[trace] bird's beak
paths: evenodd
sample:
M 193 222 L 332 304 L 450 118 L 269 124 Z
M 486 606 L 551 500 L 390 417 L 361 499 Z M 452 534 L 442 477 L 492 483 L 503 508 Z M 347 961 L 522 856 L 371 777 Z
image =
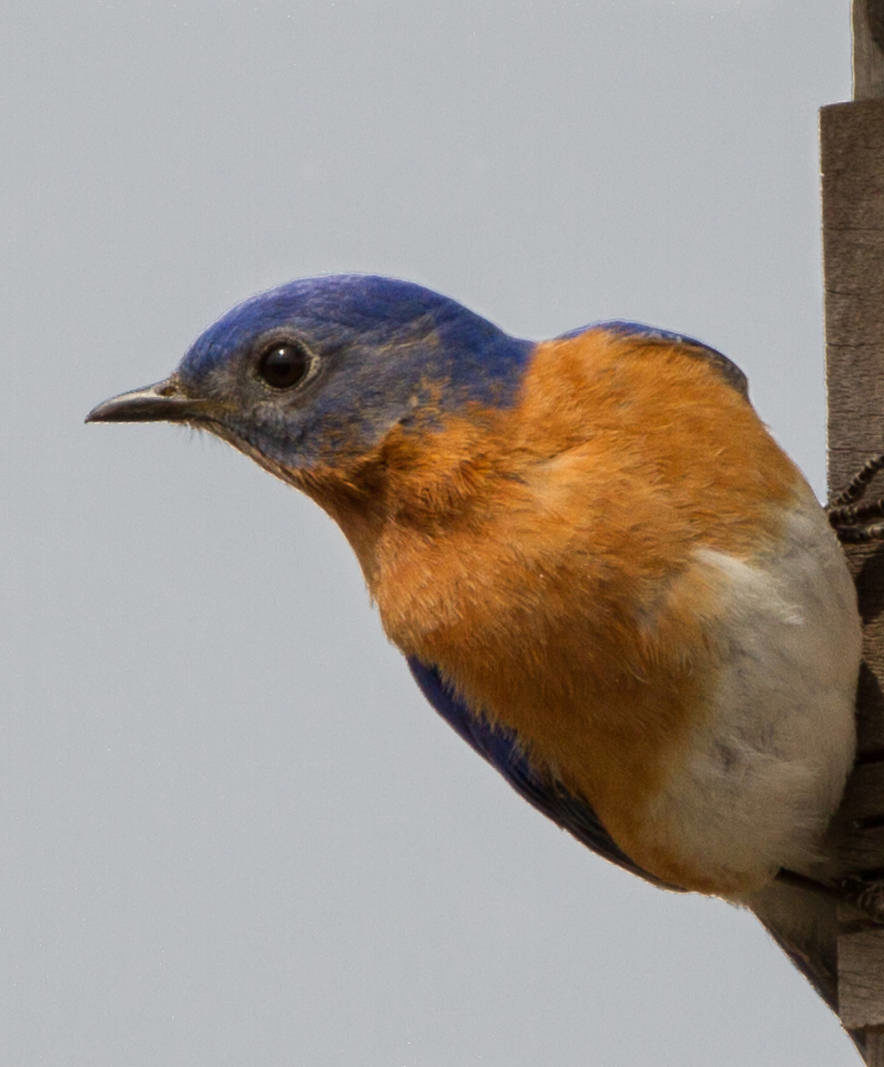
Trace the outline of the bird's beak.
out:
M 97 405 L 86 416 L 85 422 L 185 421 L 204 417 L 208 401 L 186 395 L 173 376 L 160 382 L 116 396 Z

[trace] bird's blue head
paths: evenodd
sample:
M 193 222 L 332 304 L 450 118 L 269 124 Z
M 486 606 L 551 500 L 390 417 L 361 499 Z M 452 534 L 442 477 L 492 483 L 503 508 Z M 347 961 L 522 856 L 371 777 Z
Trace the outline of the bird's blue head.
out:
M 213 431 L 278 473 L 341 466 L 371 452 L 394 427 L 424 427 L 471 406 L 494 408 L 512 405 L 532 344 L 512 338 L 454 301 L 415 284 L 375 276 L 341 275 L 298 280 L 256 296 L 233 308 L 199 337 L 170 378 L 153 386 L 128 393 L 99 405 L 88 417 L 96 421 L 181 420 Z

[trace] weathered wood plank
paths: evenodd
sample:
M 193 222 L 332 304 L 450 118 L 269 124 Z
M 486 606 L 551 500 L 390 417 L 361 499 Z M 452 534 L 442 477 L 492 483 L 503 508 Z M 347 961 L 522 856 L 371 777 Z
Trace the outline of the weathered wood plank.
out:
M 884 1025 L 884 941 L 878 928 L 869 927 L 840 934 L 838 945 L 839 955 L 839 1012 L 845 1027 L 852 1030 Z
M 829 475 L 831 491 L 836 491 L 867 458 L 884 449 L 884 99 L 829 106 L 821 110 L 827 362 L 829 401 Z M 884 750 L 884 556 L 876 546 L 850 546 L 847 553 L 856 579 L 865 629 L 866 665 L 860 687 L 860 751 L 866 754 Z
M 884 828 L 876 827 L 871 829 L 861 829 L 855 828 L 839 835 L 835 849 L 841 870 L 856 873 L 884 868 Z
M 884 1062 L 884 1028 L 880 1029 L 869 1029 L 865 1031 L 866 1047 L 866 1063 L 873 1067 L 880 1067 Z
M 884 0 L 853 0 L 855 101 L 821 109 L 821 140 L 827 365 L 829 397 L 829 491 L 836 492 L 865 460 L 884 449 L 884 48 Z M 847 555 L 856 581 L 864 627 L 864 664 L 858 695 L 860 751 L 863 759 L 852 775 L 832 832 L 839 864 L 849 872 L 884 870 L 884 763 L 874 760 L 884 754 L 884 555 L 879 546 L 848 546 Z M 884 999 L 884 928 L 862 921 L 847 907 L 837 909 L 842 929 L 838 937 L 839 1007 L 843 1024 L 856 1033 L 870 1067 L 884 1067 L 884 1028 Z M 884 496 L 883 487 L 870 496 Z
M 853 9 L 853 40 L 854 97 L 858 100 L 870 97 L 884 97 L 884 5 L 878 0 L 854 0 Z

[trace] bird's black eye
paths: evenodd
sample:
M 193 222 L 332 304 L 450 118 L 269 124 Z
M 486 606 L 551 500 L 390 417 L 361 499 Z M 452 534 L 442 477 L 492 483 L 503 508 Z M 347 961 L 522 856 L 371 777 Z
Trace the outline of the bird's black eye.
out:
M 311 357 L 301 344 L 294 342 L 278 342 L 267 348 L 260 357 L 257 367 L 258 373 L 265 383 L 276 389 L 286 389 L 297 385 L 307 374 L 311 365 Z

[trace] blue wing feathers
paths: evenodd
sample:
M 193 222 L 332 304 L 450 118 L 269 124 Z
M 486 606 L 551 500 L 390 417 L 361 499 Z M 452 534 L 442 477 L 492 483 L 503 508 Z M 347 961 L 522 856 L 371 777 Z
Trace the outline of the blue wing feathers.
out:
M 684 350 L 710 364 L 726 382 L 748 399 L 748 383 L 746 377 L 737 365 L 721 352 L 690 336 L 640 323 L 626 320 L 612 320 L 592 323 L 566 332 L 556 339 L 568 339 L 576 337 L 589 330 L 598 329 L 626 337 L 639 337 L 646 340 L 668 342 L 683 346 Z
M 559 783 L 533 766 L 519 747 L 515 732 L 492 724 L 482 716 L 474 714 L 446 685 L 435 668 L 424 664 L 414 657 L 408 657 L 408 665 L 423 694 L 436 710 L 468 744 L 501 773 L 519 794 L 536 808 L 601 856 L 656 885 L 674 889 L 679 887 L 667 885 L 634 863 L 613 841 L 589 803 L 572 795 Z

